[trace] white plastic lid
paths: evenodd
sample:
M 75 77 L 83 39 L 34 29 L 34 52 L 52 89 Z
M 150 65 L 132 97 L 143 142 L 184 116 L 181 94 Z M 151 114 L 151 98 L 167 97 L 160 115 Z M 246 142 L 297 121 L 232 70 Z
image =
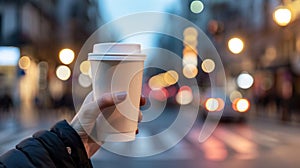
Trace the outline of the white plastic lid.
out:
M 101 55 L 93 54 L 89 54 L 88 59 L 88 60 L 93 61 L 105 60 L 110 61 L 144 61 L 146 59 L 146 55 L 140 54 L 141 55 L 127 56 L 123 56 L 107 55 Z
M 108 54 L 112 53 L 117 54 L 115 53 L 122 54 L 126 54 L 141 53 L 141 48 L 140 44 L 126 43 L 98 43 L 93 46 L 93 53 L 96 54 L 104 54 L 102 53 Z

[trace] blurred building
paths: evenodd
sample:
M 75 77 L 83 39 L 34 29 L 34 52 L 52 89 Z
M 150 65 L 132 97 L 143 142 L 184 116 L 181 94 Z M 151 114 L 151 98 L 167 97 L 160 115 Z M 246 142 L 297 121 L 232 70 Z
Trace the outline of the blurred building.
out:
M 0 46 L 13 46 L 19 50 L 18 60 L 22 56 L 27 56 L 30 60 L 29 66 L 24 69 L 18 63 L 6 65 L 0 65 L 0 72 L 6 80 L 1 87 L 9 89 L 16 99 L 21 95 L 31 95 L 27 97 L 28 101 L 33 101 L 39 97 L 45 99 L 42 104 L 48 104 L 49 89 L 48 85 L 50 78 L 55 78 L 55 69 L 61 63 L 58 58 L 59 51 L 64 48 L 70 48 L 77 54 L 85 41 L 102 22 L 100 15 L 99 17 L 98 2 L 95 0 L 49 0 L 45 1 L 33 0 L 0 0 Z M 9 59 L 10 55 L 0 57 L 4 61 Z M 64 84 L 70 86 L 70 82 L 66 81 Z M 22 100 L 14 100 L 18 102 L 22 102 Z M 72 68 L 73 64 L 68 65 Z
M 253 87 L 247 90 L 242 90 L 246 95 L 251 96 L 258 106 L 262 106 L 261 112 L 266 113 L 270 112 L 275 113 L 277 112 L 281 119 L 291 119 L 292 111 L 296 112 L 300 110 L 297 102 L 300 98 L 299 85 L 300 49 L 299 51 L 300 37 L 299 0 L 285 0 L 281 1 L 273 0 L 252 0 L 246 1 L 224 0 L 209 1 L 203 0 L 204 10 L 200 13 L 195 14 L 188 9 L 193 0 L 190 1 L 182 2 L 186 12 L 184 15 L 204 30 L 211 39 L 216 47 L 222 60 L 228 79 L 232 78 L 236 79 L 241 72 L 246 71 L 255 77 L 255 82 Z M 292 21 L 286 26 L 282 27 L 276 24 L 273 19 L 273 13 L 278 6 L 286 6 L 290 8 L 292 12 Z M 241 53 L 235 54 L 229 51 L 227 43 L 231 37 L 238 37 L 242 39 L 244 43 L 244 48 Z

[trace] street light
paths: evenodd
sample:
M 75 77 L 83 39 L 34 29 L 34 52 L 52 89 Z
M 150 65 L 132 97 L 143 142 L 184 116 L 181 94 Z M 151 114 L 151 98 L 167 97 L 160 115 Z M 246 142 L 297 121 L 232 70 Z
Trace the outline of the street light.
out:
M 66 65 L 71 64 L 73 62 L 75 55 L 73 50 L 66 48 L 64 49 L 62 49 L 59 53 L 59 58 L 62 63 Z
M 278 7 L 273 13 L 273 20 L 280 26 L 286 26 L 291 22 L 292 18 L 292 13 L 290 9 L 286 7 L 280 6 L 282 7 Z
M 228 42 L 228 47 L 231 52 L 235 54 L 239 54 L 244 48 L 244 43 L 240 38 L 234 37 L 235 38 L 231 38 Z

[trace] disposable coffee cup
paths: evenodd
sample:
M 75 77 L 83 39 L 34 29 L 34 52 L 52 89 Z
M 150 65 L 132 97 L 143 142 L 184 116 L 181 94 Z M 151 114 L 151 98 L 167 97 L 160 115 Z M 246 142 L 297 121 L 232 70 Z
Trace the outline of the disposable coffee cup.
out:
M 146 55 L 142 54 L 140 44 L 116 43 L 100 43 L 94 45 L 93 53 L 89 53 L 88 58 L 91 64 L 92 84 L 93 88 L 94 98 L 98 99 L 105 93 L 128 92 L 125 100 L 114 107 L 107 108 L 102 111 L 102 115 L 99 115 L 97 119 L 100 125 L 97 128 L 95 137 L 96 141 L 117 142 L 123 142 L 135 140 L 138 121 L 142 84 L 142 80 L 145 58 L 146 60 Z

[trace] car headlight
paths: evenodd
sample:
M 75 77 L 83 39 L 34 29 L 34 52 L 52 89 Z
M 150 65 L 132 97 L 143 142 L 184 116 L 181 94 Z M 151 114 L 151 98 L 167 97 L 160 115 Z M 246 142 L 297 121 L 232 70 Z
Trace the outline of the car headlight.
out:
M 239 99 L 235 99 L 232 104 L 232 107 L 235 111 L 240 112 L 247 112 L 250 108 L 250 104 L 249 100 L 248 100 L 244 98 L 237 98 Z

